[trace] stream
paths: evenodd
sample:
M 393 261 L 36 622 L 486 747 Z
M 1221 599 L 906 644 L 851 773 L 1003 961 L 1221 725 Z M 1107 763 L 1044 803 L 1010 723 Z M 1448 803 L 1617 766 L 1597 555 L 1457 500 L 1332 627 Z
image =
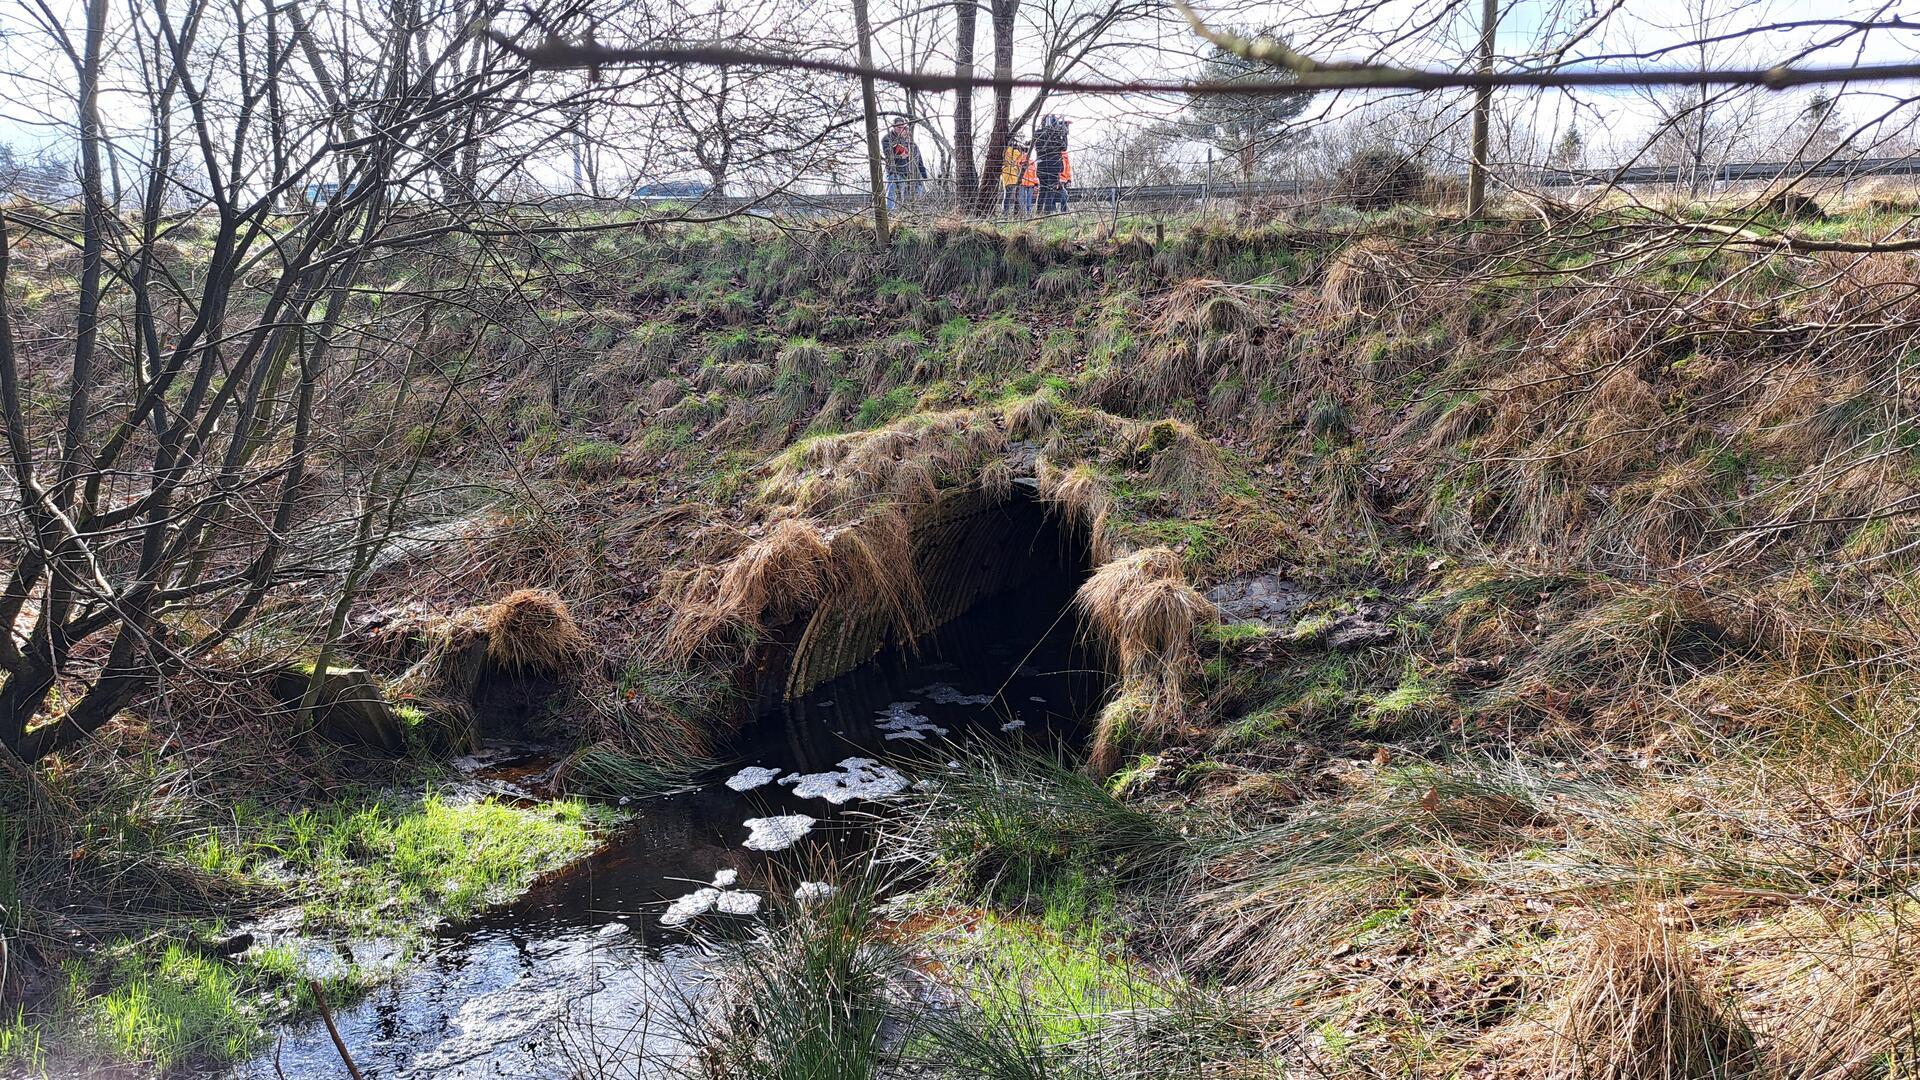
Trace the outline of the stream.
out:
M 335 1012 L 341 1036 L 368 1080 L 648 1076 L 640 1062 L 671 1059 L 684 1049 L 680 1019 L 700 992 L 703 947 L 694 936 L 743 932 L 773 907 L 771 890 L 830 876 L 829 866 L 866 850 L 887 803 L 869 796 L 936 779 L 954 758 L 954 744 L 986 738 L 1042 745 L 1077 737 L 1105 685 L 1076 648 L 1074 619 L 1062 616 L 1074 583 L 1063 578 L 991 599 L 929 636 L 915 655 L 887 655 L 745 725 L 728 750 L 730 763 L 689 791 L 631 802 L 631 817 L 596 854 L 543 879 L 518 900 L 468 922 L 443 928 L 425 951 L 365 998 Z M 229 1072 L 235 1080 L 347 1076 L 323 1024 L 311 1020 L 283 1028 L 277 1047 Z M 509 792 L 552 760 L 496 747 L 497 764 L 479 774 Z M 359 945 L 356 959 L 378 961 L 379 946 Z M 791 847 L 769 851 L 802 827 L 807 831 Z

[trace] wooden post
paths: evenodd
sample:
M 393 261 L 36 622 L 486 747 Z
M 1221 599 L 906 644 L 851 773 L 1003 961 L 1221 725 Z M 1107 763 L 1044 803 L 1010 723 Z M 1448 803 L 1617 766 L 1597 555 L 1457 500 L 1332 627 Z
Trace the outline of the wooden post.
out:
M 1490 84 L 1476 88 L 1472 125 L 1472 140 L 1468 190 L 1468 217 L 1475 220 L 1481 217 L 1485 208 L 1487 161 L 1489 154 L 1489 133 L 1492 90 Z M 1478 70 L 1481 75 L 1491 75 L 1493 68 L 1493 47 L 1498 16 L 1497 0 L 1482 0 L 1481 31 L 1478 46 Z
M 886 200 L 884 170 L 880 144 L 878 109 L 875 82 L 870 74 L 861 77 L 875 234 L 878 246 L 884 250 L 889 244 L 889 226 Z M 853 0 L 859 63 L 863 69 L 872 69 L 872 54 L 867 0 Z

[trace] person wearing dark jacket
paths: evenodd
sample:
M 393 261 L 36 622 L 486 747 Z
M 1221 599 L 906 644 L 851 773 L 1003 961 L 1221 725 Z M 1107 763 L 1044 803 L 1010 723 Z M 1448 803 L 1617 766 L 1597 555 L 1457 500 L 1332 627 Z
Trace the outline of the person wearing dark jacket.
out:
M 1032 151 L 1036 162 L 1038 182 L 1038 213 L 1046 213 L 1066 209 L 1062 179 L 1067 149 L 1068 121 L 1052 115 L 1046 117 L 1036 131 Z
M 896 209 L 910 202 L 921 193 L 927 174 L 925 165 L 911 132 L 910 120 L 898 117 L 880 145 L 887 175 L 887 200 L 889 209 Z

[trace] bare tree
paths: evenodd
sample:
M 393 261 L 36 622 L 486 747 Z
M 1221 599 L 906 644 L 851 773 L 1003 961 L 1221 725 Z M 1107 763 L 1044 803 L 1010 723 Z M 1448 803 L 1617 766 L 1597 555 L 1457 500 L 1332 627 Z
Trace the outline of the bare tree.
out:
M 425 214 L 404 199 L 464 150 L 470 125 L 447 120 L 474 106 L 522 111 L 531 77 L 525 65 L 482 65 L 461 76 L 457 48 L 419 48 L 422 30 L 445 14 L 410 5 L 331 8 L 321 26 L 300 15 L 289 34 L 260 11 L 203 1 L 117 13 L 103 0 L 89 0 L 79 27 L 41 19 L 38 44 L 73 69 L 72 123 L 80 183 L 78 206 L 28 204 L 0 216 L 6 249 L 78 242 L 65 361 L 17 334 L 23 315 L 6 306 L 12 262 L 0 252 L 0 415 L 14 520 L 0 618 L 0 746 L 26 762 L 85 737 L 166 676 L 200 663 L 251 622 L 286 585 L 326 577 L 363 545 L 335 527 L 370 497 L 384 508 L 402 494 L 386 483 L 355 493 L 324 453 L 316 419 L 322 395 L 341 393 L 355 350 L 340 347 L 366 313 L 357 292 L 378 252 L 473 228 L 474 208 L 444 204 Z M 129 131 L 111 127 L 98 104 L 105 86 L 124 75 L 143 88 L 147 111 Z M 137 191 L 138 215 L 113 212 L 114 191 Z M 290 216 L 281 207 L 295 193 L 318 204 Z M 453 46 L 475 30 L 466 25 L 450 32 Z

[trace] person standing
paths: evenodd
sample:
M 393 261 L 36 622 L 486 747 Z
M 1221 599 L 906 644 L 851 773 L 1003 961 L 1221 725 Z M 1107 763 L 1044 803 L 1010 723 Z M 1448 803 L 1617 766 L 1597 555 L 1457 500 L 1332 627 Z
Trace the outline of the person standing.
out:
M 881 145 L 887 176 L 887 200 L 889 209 L 898 209 L 914 199 L 919 193 L 927 174 L 924 163 L 911 132 L 911 120 L 903 117 L 896 119 Z
M 1063 148 L 1061 154 L 1061 171 L 1055 200 L 1057 209 L 1063 213 L 1068 209 L 1068 196 L 1072 178 L 1072 169 L 1070 153 Z
M 1031 146 L 1026 146 L 1024 150 L 1025 163 L 1020 180 L 1021 189 L 1020 200 L 1022 216 L 1030 216 L 1034 211 L 1038 186 L 1037 162 Z
M 1036 133 L 1033 145 L 1033 153 L 1036 158 L 1039 202 L 1038 213 L 1051 213 L 1059 199 L 1061 174 L 1067 147 L 1067 126 L 1065 121 L 1050 114 L 1042 122 Z
M 1026 185 L 1026 177 L 1030 167 L 1030 155 L 1025 147 L 1009 139 L 1004 155 L 1000 178 L 1003 190 L 1002 213 L 1008 216 L 1026 216 L 1032 212 L 1032 189 Z

